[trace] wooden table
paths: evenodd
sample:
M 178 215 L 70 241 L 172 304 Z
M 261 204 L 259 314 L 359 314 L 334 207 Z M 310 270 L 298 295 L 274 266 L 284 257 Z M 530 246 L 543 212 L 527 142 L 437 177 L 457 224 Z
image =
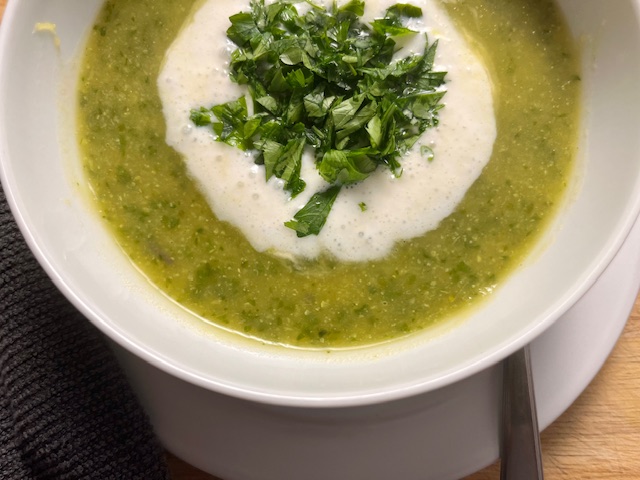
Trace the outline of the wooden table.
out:
M 635 480 L 640 479 L 640 297 L 638 297 L 632 314 L 620 340 L 601 372 L 571 408 L 542 434 L 545 473 L 547 480 L 584 480 L 588 479 Z M 168 453 L 168 462 L 174 480 L 222 480 L 197 470 Z M 486 480 L 499 478 L 499 465 L 496 464 L 464 480 Z M 7 0 L 0 0 L 0 20 L 4 11 Z

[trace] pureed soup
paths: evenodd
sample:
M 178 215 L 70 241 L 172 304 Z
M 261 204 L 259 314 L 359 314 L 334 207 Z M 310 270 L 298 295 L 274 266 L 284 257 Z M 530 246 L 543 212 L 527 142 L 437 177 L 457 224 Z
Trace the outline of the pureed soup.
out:
M 577 53 L 555 3 L 536 0 L 496 0 L 418 1 L 425 18 L 411 21 L 439 43 L 434 71 L 447 71 L 439 126 L 425 131 L 408 155 L 401 157 L 402 175 L 379 167 L 369 178 L 341 190 L 320 234 L 300 238 L 285 224 L 315 191 L 325 189 L 306 150 L 301 175 L 307 181 L 306 191 L 292 199 L 278 179 L 265 182 L 264 166 L 256 165 L 251 154 L 214 140 L 213 131 L 192 124 L 188 110 L 229 101 L 243 93 L 226 76 L 231 49 L 224 32 L 230 23 L 218 20 L 251 7 L 231 2 L 180 1 L 107 1 L 90 35 L 80 76 L 78 134 L 86 171 L 101 214 L 130 258 L 159 289 L 208 323 L 258 340 L 300 347 L 342 348 L 378 343 L 424 329 L 454 315 L 491 293 L 525 257 L 556 211 L 572 175 L 578 133 L 580 81 Z M 382 15 L 392 3 L 366 2 L 365 22 Z M 206 88 L 192 87 L 200 76 L 211 75 L 202 85 L 213 85 L 208 102 Z M 201 36 L 211 35 L 215 47 L 208 50 Z M 199 24 L 213 18 L 207 35 Z

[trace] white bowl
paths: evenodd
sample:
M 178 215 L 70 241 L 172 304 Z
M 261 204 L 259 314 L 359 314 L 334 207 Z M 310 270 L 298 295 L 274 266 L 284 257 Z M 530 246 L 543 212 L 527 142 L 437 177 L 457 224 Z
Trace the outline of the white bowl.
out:
M 264 347 L 205 330 L 176 305 L 153 288 L 122 254 L 89 202 L 73 136 L 73 83 L 77 56 L 102 0 L 11 0 L 7 8 L 0 34 L 0 163 L 3 186 L 17 220 L 34 254 L 65 295 L 103 332 L 135 354 L 171 374 L 208 389 L 251 400 L 291 406 L 337 406 L 360 405 L 404 397 L 450 384 L 492 365 L 538 336 L 587 291 L 617 252 L 640 210 L 640 9 L 638 0 L 559 0 L 575 37 L 584 37 L 585 135 L 581 149 L 581 178 L 569 203 L 532 258 L 487 302 L 454 327 L 371 348 L 339 353 L 300 352 Z M 55 22 L 60 40 L 58 49 L 49 33 L 33 33 L 36 22 Z

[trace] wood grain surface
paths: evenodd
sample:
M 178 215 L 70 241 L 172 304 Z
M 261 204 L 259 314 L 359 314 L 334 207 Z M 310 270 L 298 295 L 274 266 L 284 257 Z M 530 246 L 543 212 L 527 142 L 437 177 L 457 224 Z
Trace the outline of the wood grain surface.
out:
M 640 297 L 637 298 L 635 306 L 624 331 L 611 356 L 593 382 L 570 408 L 541 435 L 546 480 L 636 480 L 640 479 Z M 173 480 L 223 480 L 201 472 L 168 453 L 167 458 Z M 495 464 L 465 479 L 470 480 L 494 480 L 499 478 L 499 465 Z M 0 0 L 0 19 L 4 11 L 7 0 Z

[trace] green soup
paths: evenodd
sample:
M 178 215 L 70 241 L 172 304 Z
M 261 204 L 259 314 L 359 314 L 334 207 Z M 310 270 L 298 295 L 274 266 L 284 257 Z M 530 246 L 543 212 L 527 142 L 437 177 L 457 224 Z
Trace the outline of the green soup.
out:
M 330 258 L 295 262 L 255 251 L 235 226 L 218 220 L 186 171 L 182 158 L 165 143 L 165 124 L 155 82 L 165 54 L 197 0 L 108 0 L 91 32 L 82 66 L 78 98 L 79 123 L 78 132 L 86 173 L 100 213 L 127 255 L 154 284 L 187 309 L 208 322 L 259 340 L 303 347 L 341 348 L 381 342 L 425 329 L 476 303 L 504 282 L 511 271 L 521 263 L 556 211 L 573 171 L 579 116 L 580 81 L 577 51 L 554 3 L 543 0 L 459 0 L 442 4 L 485 61 L 493 82 L 497 132 L 492 158 L 455 212 L 424 236 L 397 244 L 392 253 L 381 260 L 357 263 L 342 263 Z

